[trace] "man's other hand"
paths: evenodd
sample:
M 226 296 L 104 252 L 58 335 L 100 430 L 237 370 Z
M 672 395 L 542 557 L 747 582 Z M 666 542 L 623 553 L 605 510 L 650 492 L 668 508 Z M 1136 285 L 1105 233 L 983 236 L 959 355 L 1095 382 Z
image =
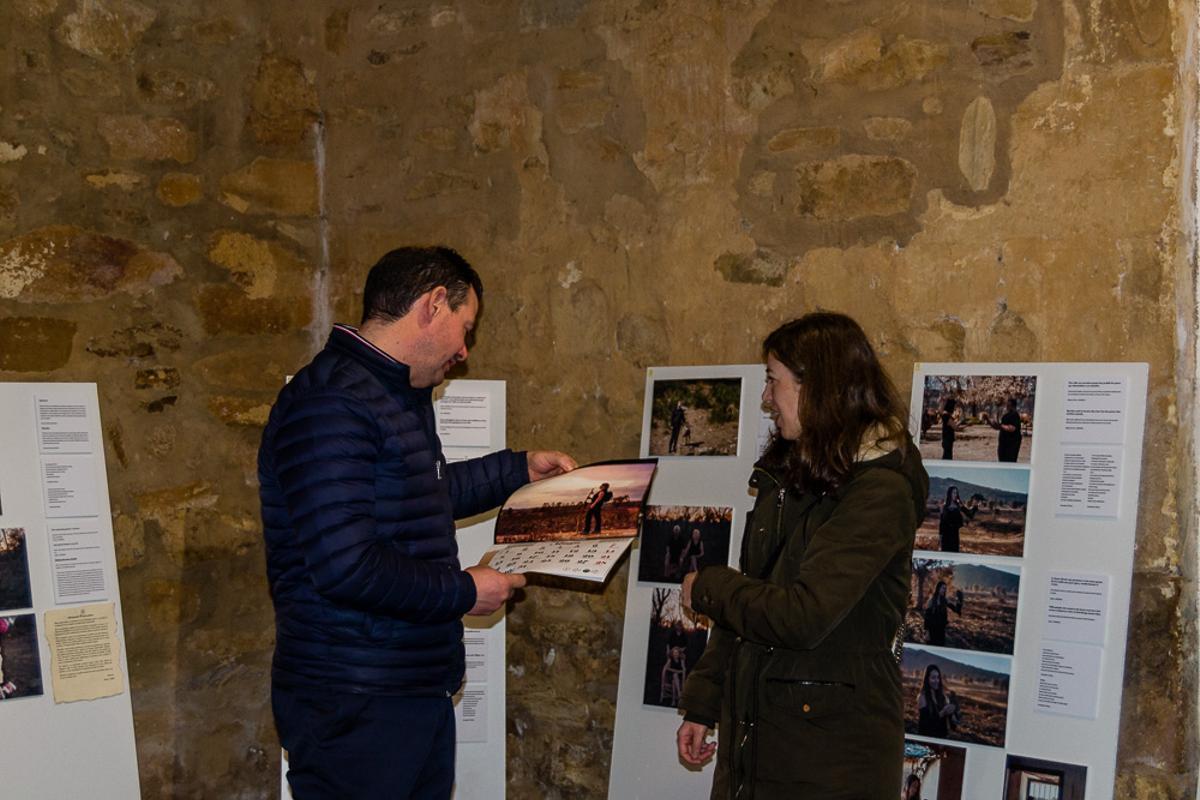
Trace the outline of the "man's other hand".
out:
M 534 482 L 568 472 L 576 468 L 577 464 L 573 458 L 566 454 L 558 451 L 528 451 L 527 456 L 529 481 Z
M 523 574 L 505 574 L 486 566 L 476 565 L 465 570 L 472 578 L 476 587 L 477 601 L 468 614 L 486 616 L 494 612 L 508 600 L 516 589 L 523 587 L 527 583 Z

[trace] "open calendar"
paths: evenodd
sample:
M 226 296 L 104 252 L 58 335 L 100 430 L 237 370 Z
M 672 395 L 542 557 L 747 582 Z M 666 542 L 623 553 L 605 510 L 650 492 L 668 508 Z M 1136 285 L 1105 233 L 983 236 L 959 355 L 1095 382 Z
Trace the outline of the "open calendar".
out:
M 507 545 L 493 554 L 488 565 L 500 572 L 508 573 L 521 572 L 534 572 L 599 582 L 605 581 L 624 553 L 633 542 L 632 538 L 607 539 L 571 542 L 543 542 L 528 544 Z
M 491 554 L 489 565 L 502 573 L 533 572 L 600 582 L 606 579 L 640 530 L 645 501 L 657 464 L 657 459 L 639 459 L 591 464 L 558 476 L 527 485 L 513 494 L 498 514 L 494 539 L 499 548 Z

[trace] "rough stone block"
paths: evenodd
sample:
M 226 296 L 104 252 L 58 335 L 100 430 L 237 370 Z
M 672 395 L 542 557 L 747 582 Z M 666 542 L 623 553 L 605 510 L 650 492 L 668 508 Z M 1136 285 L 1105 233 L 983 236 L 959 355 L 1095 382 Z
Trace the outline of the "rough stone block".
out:
M 270 401 L 265 401 L 261 398 L 252 398 L 223 395 L 210 398 L 208 404 L 209 411 L 224 423 L 231 426 L 262 427 L 266 424 L 272 405 Z
M 0 320 L 0 371 L 27 372 L 49 372 L 65 366 L 70 361 L 77 324 L 71 320 L 40 317 L 24 317 L 2 316 Z
M 318 117 L 319 107 L 315 88 L 305 73 L 303 65 L 299 61 L 266 54 L 260 62 L 251 93 L 250 124 L 256 140 L 263 144 L 292 144 L 302 140 L 312 124 Z
M 222 201 L 241 213 L 274 214 L 285 216 L 314 216 L 318 209 L 318 190 L 315 164 L 310 161 L 258 157 L 245 167 L 223 177 L 220 182 Z
M 831 160 L 806 163 L 797 167 L 798 189 L 797 213 L 821 219 L 845 220 L 902 213 L 909 209 L 916 180 L 916 169 L 910 162 L 900 158 L 865 155 L 849 155 Z
M 218 90 L 214 81 L 199 75 L 177 69 L 158 68 L 144 70 L 138 73 L 137 82 L 138 91 L 142 98 L 151 103 L 168 104 L 187 108 L 217 96 Z
M 183 164 L 189 163 L 196 158 L 196 136 L 179 120 L 171 118 L 148 117 L 128 114 L 101 115 L 97 125 L 98 131 L 108 145 L 112 157 L 119 160 L 174 161 Z
M 959 168 L 973 191 L 984 191 L 988 186 L 995 168 L 996 158 L 995 150 L 997 137 L 995 112 L 991 101 L 984 95 L 973 100 L 964 112 L 960 129 L 958 156 Z
M 158 390 L 167 390 L 176 388 L 182 382 L 179 370 L 173 367 L 155 367 L 157 368 L 141 369 L 137 371 L 134 385 L 136 389 L 143 390 L 147 389 Z
M 772 152 L 798 152 L 805 155 L 823 155 L 838 146 L 841 140 L 841 131 L 837 128 L 827 127 L 817 128 L 788 128 L 774 135 L 767 143 L 767 149 Z
M 256 299 L 295 294 L 297 287 L 303 291 L 308 266 L 296 255 L 279 243 L 256 238 L 248 234 L 230 231 L 224 231 L 213 235 L 208 255 L 210 260 L 228 270 L 236 282 L 246 292 L 247 298 Z
M 0 243 L 0 298 L 14 298 L 26 302 L 65 302 L 94 299 L 116 292 L 143 295 L 174 280 L 182 274 L 182 268 L 167 254 L 151 252 L 129 241 L 70 226 L 51 226 L 34 230 L 25 235 Z
M 174 208 L 180 208 L 195 204 L 203 197 L 203 187 L 201 175 L 172 172 L 164 174 L 156 187 L 156 196 L 164 205 Z
M 156 10 L 135 0 L 77 0 L 76 10 L 66 16 L 54 33 L 61 43 L 93 58 L 111 61 L 124 60 L 131 54 L 157 16 Z

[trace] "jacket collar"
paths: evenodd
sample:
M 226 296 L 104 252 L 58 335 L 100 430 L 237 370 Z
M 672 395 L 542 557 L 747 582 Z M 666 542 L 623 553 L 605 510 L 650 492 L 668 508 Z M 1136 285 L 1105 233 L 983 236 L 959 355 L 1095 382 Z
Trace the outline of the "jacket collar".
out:
M 432 387 L 419 389 L 412 387 L 410 380 L 410 368 L 361 336 L 356 328 L 342 324 L 334 324 L 326 348 L 337 351 L 358 361 L 364 365 L 393 391 L 400 391 L 420 395 L 431 395 Z

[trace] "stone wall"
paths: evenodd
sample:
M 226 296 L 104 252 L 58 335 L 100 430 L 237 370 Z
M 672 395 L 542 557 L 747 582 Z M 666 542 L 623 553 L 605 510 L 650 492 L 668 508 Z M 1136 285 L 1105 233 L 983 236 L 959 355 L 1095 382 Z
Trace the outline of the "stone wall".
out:
M 515 0 L 317 4 L 115 0 L 10 0 L 0 11 L 0 380 L 96 380 L 104 417 L 144 796 L 272 797 L 277 751 L 266 698 L 272 631 L 257 518 L 254 457 L 259 431 L 280 382 L 318 347 L 331 320 L 354 321 L 364 271 L 385 250 L 402 243 L 451 243 L 479 267 L 488 285 L 478 344 L 464 375 L 508 379 L 511 444 L 566 447 L 582 460 L 636 455 L 645 366 L 755 361 L 759 339 L 780 321 L 816 307 L 846 311 L 862 321 L 899 384 L 907 386 L 913 360 L 1146 360 L 1152 370 L 1117 796 L 1191 797 L 1195 778 L 1195 566 L 1192 533 L 1193 341 L 1190 198 L 1194 117 L 1190 0 L 750 1 Z M 605 796 L 625 576 L 593 593 L 534 587 L 512 613 L 509 628 L 510 797 L 585 798 Z

